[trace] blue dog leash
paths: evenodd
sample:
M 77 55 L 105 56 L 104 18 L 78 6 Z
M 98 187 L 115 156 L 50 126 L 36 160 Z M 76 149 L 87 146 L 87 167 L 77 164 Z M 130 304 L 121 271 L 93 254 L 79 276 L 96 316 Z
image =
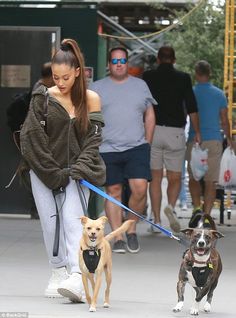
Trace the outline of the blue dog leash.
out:
M 174 239 L 180 243 L 183 243 L 185 246 L 186 244 L 178 237 L 174 236 L 172 232 L 166 229 L 159 225 L 152 222 L 136 212 L 127 207 L 123 204 L 117 200 L 110 196 L 106 193 L 98 188 L 87 181 L 82 179 L 83 180 L 79 180 L 79 183 L 83 185 L 96 193 L 106 199 L 117 205 L 133 214 L 142 220 L 148 223 L 157 228 L 163 233 L 170 238 Z

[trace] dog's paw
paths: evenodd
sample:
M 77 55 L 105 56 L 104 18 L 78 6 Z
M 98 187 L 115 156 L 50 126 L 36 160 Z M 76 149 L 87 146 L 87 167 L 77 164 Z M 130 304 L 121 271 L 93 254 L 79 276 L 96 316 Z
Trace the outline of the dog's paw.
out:
M 90 306 L 89 311 L 90 312 L 96 312 L 96 307 L 92 306 Z
M 199 307 L 200 303 L 196 301 L 195 301 L 192 306 L 190 310 L 190 314 L 195 316 L 199 315 Z
M 204 306 L 204 311 L 206 312 L 210 312 L 211 310 L 211 304 L 208 302 L 206 302 Z
M 194 307 L 193 306 L 190 310 L 190 314 L 195 316 L 199 315 L 199 309 Z
M 109 308 L 110 306 L 110 304 L 106 302 L 105 301 L 103 307 L 105 308 Z
M 177 305 L 173 308 L 173 312 L 180 312 L 182 310 L 184 302 L 183 304 L 183 301 L 181 301 L 177 303 Z

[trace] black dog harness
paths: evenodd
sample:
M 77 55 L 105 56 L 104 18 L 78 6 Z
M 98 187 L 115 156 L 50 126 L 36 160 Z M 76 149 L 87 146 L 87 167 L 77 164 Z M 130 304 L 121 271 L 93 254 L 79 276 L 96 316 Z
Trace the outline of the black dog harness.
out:
M 95 273 L 95 271 L 97 268 L 101 255 L 101 250 L 96 248 L 92 249 L 83 250 L 83 258 L 86 266 L 90 273 Z
M 208 263 L 207 265 L 203 267 L 199 267 L 193 266 L 192 269 L 192 274 L 196 283 L 197 287 L 201 287 L 205 286 L 206 283 L 209 275 L 213 269 L 213 267 L 211 263 Z
M 184 252 L 183 257 L 186 261 L 186 263 L 191 271 L 197 287 L 202 287 L 206 284 L 208 277 L 212 271 L 213 269 L 213 264 L 210 256 L 206 262 L 202 262 L 195 260 L 195 259 L 191 251 L 189 249 Z M 206 266 L 197 267 L 199 266 L 194 266 L 193 267 L 194 263 L 199 264 L 205 265 Z

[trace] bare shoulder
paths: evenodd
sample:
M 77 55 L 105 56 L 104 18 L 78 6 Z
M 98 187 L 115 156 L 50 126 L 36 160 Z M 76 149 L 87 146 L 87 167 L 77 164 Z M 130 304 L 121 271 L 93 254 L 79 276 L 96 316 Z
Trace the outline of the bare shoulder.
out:
M 87 101 L 89 112 L 96 112 L 101 111 L 101 101 L 99 95 L 95 92 L 91 90 L 87 89 L 87 93 L 86 91 L 87 97 Z
M 48 87 L 48 91 L 51 96 L 58 97 L 59 93 L 59 91 L 57 87 L 58 86 L 53 86 L 49 88 Z

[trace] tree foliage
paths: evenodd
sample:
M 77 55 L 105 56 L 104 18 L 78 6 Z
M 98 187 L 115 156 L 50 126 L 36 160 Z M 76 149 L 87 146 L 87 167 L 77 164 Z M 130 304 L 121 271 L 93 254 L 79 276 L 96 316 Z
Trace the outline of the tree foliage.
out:
M 194 65 L 199 60 L 206 60 L 212 65 L 212 82 L 219 87 L 223 87 L 224 49 L 224 31 L 225 25 L 224 12 L 224 8 L 220 2 L 214 4 L 207 0 L 201 4 L 193 13 L 183 20 L 183 23 L 171 31 L 164 34 L 164 42 L 174 46 L 176 53 L 176 67 L 193 75 L 194 73 Z M 174 12 L 174 14 L 179 20 L 183 15 L 184 13 Z

